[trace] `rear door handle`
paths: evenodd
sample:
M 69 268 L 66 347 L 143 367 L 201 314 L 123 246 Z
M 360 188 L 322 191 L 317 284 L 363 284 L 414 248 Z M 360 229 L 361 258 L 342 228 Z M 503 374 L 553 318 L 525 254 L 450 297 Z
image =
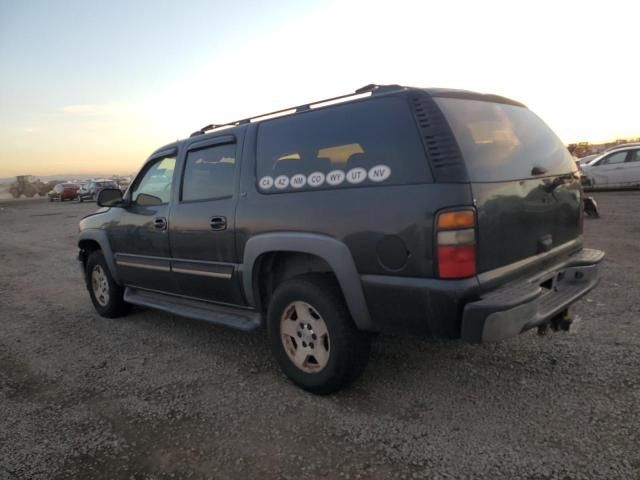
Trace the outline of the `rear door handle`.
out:
M 215 216 L 210 219 L 210 229 L 216 231 L 225 230 L 227 226 L 227 221 L 226 217 L 222 216 Z
M 167 226 L 167 219 L 164 217 L 158 217 L 154 218 L 154 227 L 159 230 L 166 230 Z

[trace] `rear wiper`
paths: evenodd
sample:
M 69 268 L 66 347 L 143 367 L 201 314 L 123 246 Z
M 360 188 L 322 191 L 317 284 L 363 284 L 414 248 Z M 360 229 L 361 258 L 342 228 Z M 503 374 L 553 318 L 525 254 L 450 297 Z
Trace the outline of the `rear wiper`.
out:
M 547 169 L 546 169 L 543 167 L 538 166 L 534 166 L 531 171 L 531 175 L 543 175 L 547 173 Z

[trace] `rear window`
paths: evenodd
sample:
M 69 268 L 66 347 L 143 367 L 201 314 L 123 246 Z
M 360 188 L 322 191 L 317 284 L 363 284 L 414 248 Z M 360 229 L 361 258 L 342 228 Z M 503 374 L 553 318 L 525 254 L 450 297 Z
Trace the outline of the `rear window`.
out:
M 471 181 L 504 181 L 531 178 L 532 170 L 535 166 L 546 171 L 542 176 L 565 174 L 575 171 L 576 167 L 569 152 L 552 130 L 536 115 L 526 108 L 517 106 L 481 101 L 450 98 L 434 98 L 447 118 L 463 154 Z
M 412 115 L 405 98 L 384 98 L 343 105 L 265 121 L 259 126 L 258 141 L 257 170 L 258 188 L 265 193 L 331 188 L 413 183 L 430 181 L 424 150 Z

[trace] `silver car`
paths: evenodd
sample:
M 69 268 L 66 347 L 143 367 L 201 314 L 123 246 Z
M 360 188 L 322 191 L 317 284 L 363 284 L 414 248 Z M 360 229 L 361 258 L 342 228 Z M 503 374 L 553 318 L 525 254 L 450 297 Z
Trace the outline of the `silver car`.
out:
M 581 165 L 583 176 L 583 183 L 585 187 L 596 188 L 635 188 L 640 187 L 640 145 L 629 145 L 631 146 L 620 147 L 606 152 L 598 156 L 587 163 Z

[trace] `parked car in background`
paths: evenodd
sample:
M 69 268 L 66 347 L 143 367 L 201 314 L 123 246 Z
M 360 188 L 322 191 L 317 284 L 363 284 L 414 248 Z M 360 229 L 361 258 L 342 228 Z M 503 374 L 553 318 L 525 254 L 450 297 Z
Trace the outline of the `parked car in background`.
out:
M 109 180 L 99 180 L 97 181 L 92 181 L 85 186 L 85 188 L 81 189 L 78 196 L 81 203 L 85 200 L 90 200 L 95 201 L 98 195 L 102 190 L 107 189 L 120 189 L 117 183 L 113 181 Z
M 63 201 L 66 200 L 75 200 L 78 196 L 79 187 L 77 184 L 69 183 L 62 183 L 55 185 L 53 189 L 48 193 L 49 201 L 52 202 L 55 200 Z
M 628 144 L 626 146 L 607 151 L 589 162 L 580 166 L 583 174 L 582 181 L 584 187 L 589 188 L 635 188 L 640 187 L 640 145 Z
M 69 182 L 65 183 L 61 183 L 55 184 L 51 190 L 47 194 L 50 201 L 58 200 L 62 201 L 67 200 L 72 200 L 76 198 L 78 193 L 79 187 L 77 184 Z

